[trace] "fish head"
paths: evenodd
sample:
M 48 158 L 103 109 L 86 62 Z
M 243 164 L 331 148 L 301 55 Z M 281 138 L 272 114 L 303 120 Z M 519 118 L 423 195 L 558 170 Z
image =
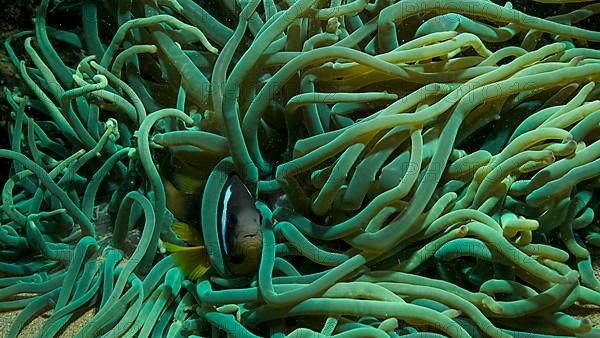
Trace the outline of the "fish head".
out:
M 222 247 L 224 259 L 231 273 L 240 276 L 257 272 L 262 252 L 263 240 L 261 227 L 262 221 L 262 216 L 255 206 L 253 197 L 237 175 L 232 175 L 228 180 L 220 200 L 220 223 Z

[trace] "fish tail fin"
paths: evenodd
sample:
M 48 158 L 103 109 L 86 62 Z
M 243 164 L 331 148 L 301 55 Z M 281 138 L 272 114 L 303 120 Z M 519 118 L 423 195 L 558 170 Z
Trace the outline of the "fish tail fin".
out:
M 167 251 L 170 251 L 176 264 L 184 274 L 193 280 L 198 280 L 208 271 L 211 266 L 209 257 L 205 247 L 203 246 L 194 246 L 186 247 L 166 242 L 164 244 Z

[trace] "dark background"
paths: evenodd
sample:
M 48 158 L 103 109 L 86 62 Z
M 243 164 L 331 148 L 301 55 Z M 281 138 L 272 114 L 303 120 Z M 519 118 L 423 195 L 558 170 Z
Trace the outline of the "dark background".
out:
M 10 107 L 6 101 L 3 89 L 5 85 L 11 88 L 19 82 L 16 76 L 16 70 L 8 58 L 3 44 L 6 37 L 23 30 L 32 29 L 32 23 L 31 19 L 38 2 L 25 0 L 20 1 L 14 0 L 12 1 L 2 1 L 0 12 L 0 41 L 2 44 L 0 47 L 0 148 L 10 148 L 8 137 L 8 122 L 10 119 Z M 9 161 L 0 158 L 0 185 L 3 185 L 7 178 L 9 166 Z

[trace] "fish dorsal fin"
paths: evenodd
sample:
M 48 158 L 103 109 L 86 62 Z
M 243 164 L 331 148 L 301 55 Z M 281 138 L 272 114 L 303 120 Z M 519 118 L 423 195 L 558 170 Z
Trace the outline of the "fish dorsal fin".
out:
M 186 223 L 182 222 L 173 222 L 172 227 L 173 231 L 177 234 L 179 238 L 188 243 L 192 245 L 200 245 L 204 244 L 201 234 L 195 229 L 191 226 Z
M 185 194 L 192 194 L 201 187 L 204 183 L 204 181 L 196 177 L 186 174 L 179 173 L 175 173 L 171 176 L 171 180 L 174 186 L 180 191 Z
M 166 242 L 164 244 L 167 251 L 170 251 L 176 264 L 187 277 L 193 280 L 197 280 L 204 276 L 211 266 L 209 256 L 204 246 L 194 246 L 186 247 L 177 245 Z

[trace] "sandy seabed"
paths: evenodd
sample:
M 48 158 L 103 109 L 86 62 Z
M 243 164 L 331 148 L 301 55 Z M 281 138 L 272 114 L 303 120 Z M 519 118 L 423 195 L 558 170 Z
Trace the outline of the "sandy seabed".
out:
M 97 309 L 93 308 L 85 312 L 69 324 L 61 333 L 58 337 L 74 337 L 77 332 L 95 315 Z M 51 309 L 49 311 L 36 317 L 27 325 L 23 328 L 18 337 L 22 338 L 37 337 L 45 321 L 49 316 Z M 0 313 L 0 337 L 6 337 L 13 322 L 21 310 L 17 310 L 13 311 Z

